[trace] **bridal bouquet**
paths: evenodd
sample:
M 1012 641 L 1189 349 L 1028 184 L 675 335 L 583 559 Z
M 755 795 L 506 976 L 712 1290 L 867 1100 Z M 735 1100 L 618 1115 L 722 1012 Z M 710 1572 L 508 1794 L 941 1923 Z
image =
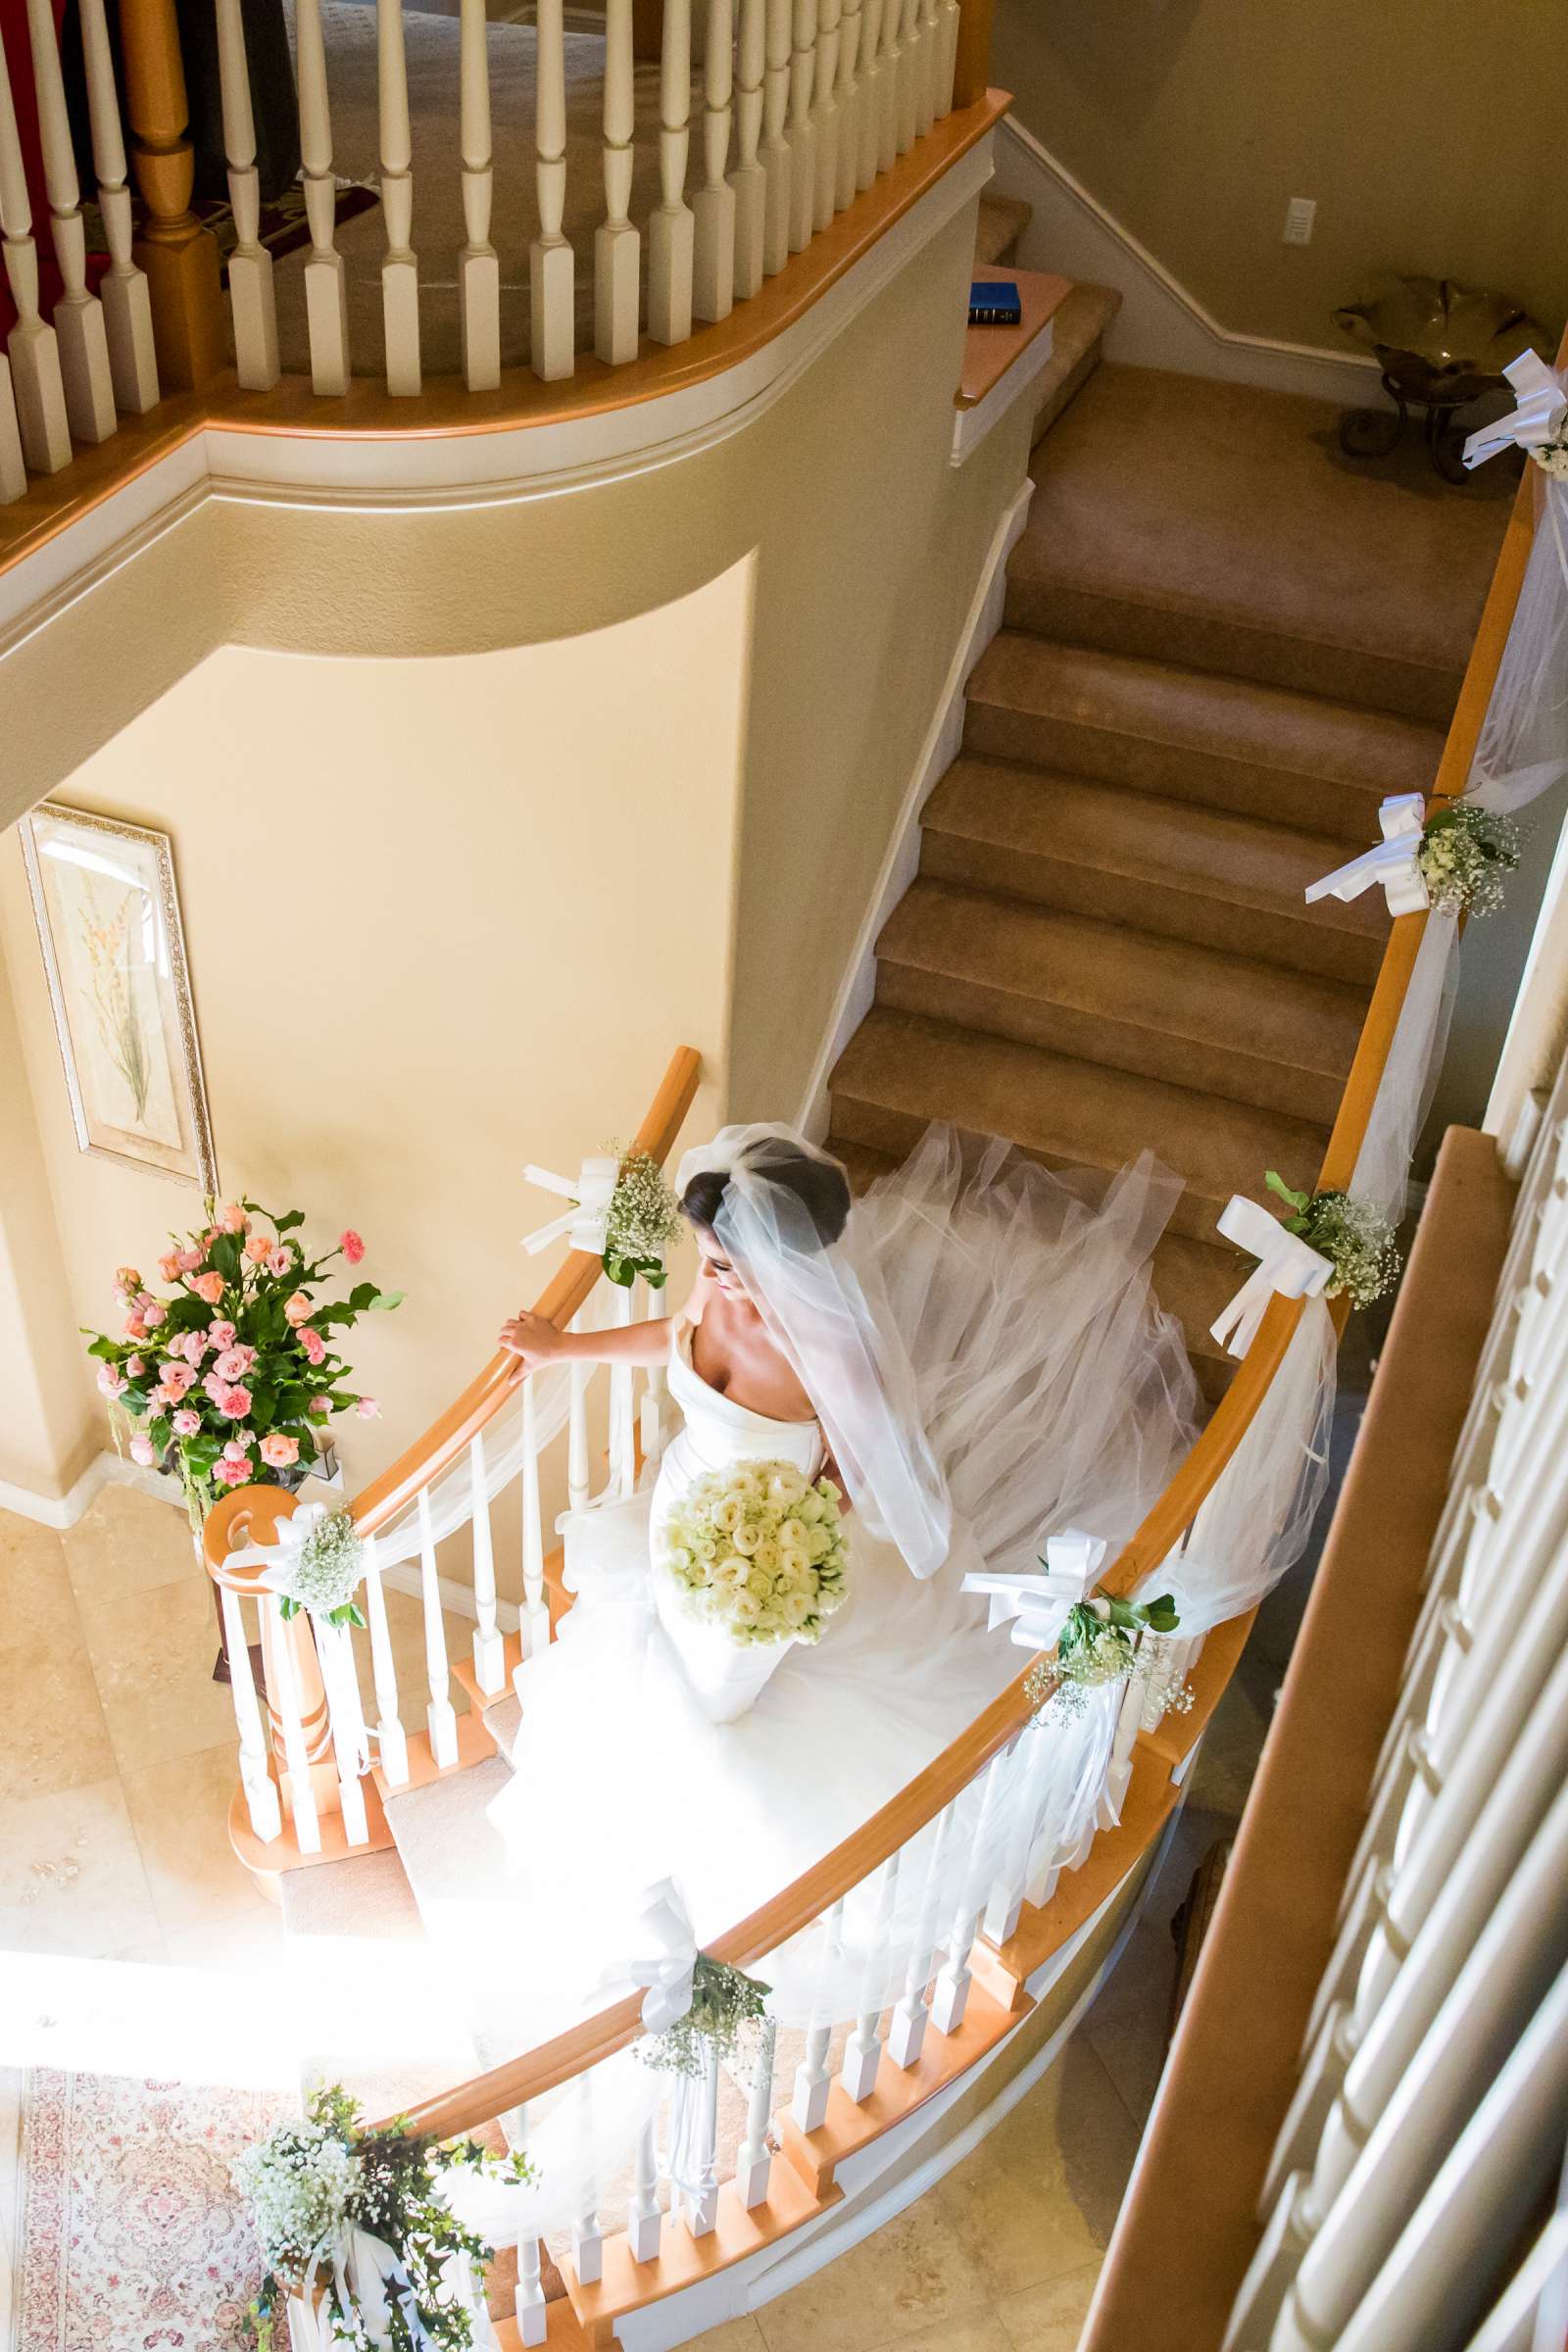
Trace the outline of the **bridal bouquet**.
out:
M 323 1256 L 308 1259 L 294 1232 L 305 1220 L 297 1209 L 273 1219 L 249 1200 L 208 1208 L 209 1225 L 182 1237 L 173 1234 L 158 1272 L 173 1289 L 162 1298 L 150 1292 L 135 1267 L 120 1267 L 114 1288 L 125 1314 L 121 1338 L 92 1334 L 88 1352 L 99 1359 L 98 1389 L 133 1422 L 130 1456 L 145 1467 L 165 1463 L 181 1481 L 193 1526 L 198 1527 L 220 1490 L 251 1484 L 284 1483 L 316 1462 L 320 1435 L 332 1415 L 352 1407 L 365 1419 L 377 1414 L 376 1401 L 349 1389 L 350 1369 L 336 1351 L 334 1333 L 352 1326 L 364 1311 L 395 1309 L 402 1297 L 360 1282 L 343 1298 L 323 1296 L 334 1257 L 356 1266 L 365 1254 L 365 1244 L 352 1229 Z
M 839 1492 L 829 1479 L 809 1483 L 796 1466 L 783 1461 L 759 1461 L 710 1473 L 694 1481 L 670 1513 L 665 1530 L 664 1563 L 687 1610 L 739 1643 L 762 1645 L 820 1640 L 825 1621 L 845 1601 L 848 1541 L 842 1529 Z

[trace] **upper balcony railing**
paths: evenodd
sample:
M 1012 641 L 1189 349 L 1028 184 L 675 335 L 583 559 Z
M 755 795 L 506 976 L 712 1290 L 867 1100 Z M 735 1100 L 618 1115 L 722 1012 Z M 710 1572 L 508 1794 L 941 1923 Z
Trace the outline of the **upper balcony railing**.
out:
M 245 0 L 211 0 L 214 38 L 184 57 L 172 0 L 120 0 L 116 40 L 102 0 L 80 0 L 81 53 L 63 51 L 51 0 L 26 0 L 30 55 L 15 40 L 0 66 L 0 228 L 14 318 L 0 386 L 0 539 L 18 547 L 33 511 L 91 497 L 175 436 L 213 420 L 239 430 L 397 434 L 484 430 L 582 416 L 655 397 L 736 364 L 793 320 L 991 125 L 1001 105 L 985 87 L 990 0 L 708 0 L 695 42 L 692 0 L 603 0 L 603 33 L 567 31 L 564 0 L 538 0 L 532 25 L 489 24 L 484 0 L 464 0 L 456 23 L 379 0 L 323 15 L 319 0 L 279 0 L 278 38 L 254 90 Z M 221 260 L 210 203 L 198 209 L 191 118 L 198 72 L 220 102 L 232 242 Z M 305 222 L 280 239 L 275 210 L 265 219 L 257 122 L 300 160 Z M 79 177 L 74 123 L 90 118 L 96 207 Z M 518 220 L 523 180 L 531 179 L 533 235 Z M 293 85 L 281 40 L 283 8 L 293 36 Z

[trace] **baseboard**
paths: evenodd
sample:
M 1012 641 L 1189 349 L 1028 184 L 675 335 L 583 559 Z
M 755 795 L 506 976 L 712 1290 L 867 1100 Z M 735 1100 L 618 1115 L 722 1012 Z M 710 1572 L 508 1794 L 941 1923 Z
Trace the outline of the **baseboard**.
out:
M 1227 328 L 1011 114 L 1000 123 L 995 147 L 996 192 L 1027 200 L 1033 216 L 1020 241 L 1019 263 L 1110 286 L 1122 294 L 1122 308 L 1106 336 L 1105 355 L 1115 361 L 1347 403 L 1364 401 L 1378 384 L 1379 367 L 1371 355 L 1248 335 Z
M 1002 623 L 1007 560 L 1024 528 L 1035 484 L 1026 477 L 1000 519 L 873 891 L 837 994 L 822 1045 L 808 1081 L 796 1124 L 818 1143 L 827 1133 L 830 1113 L 828 1088 L 832 1070 L 871 1005 L 875 984 L 875 945 L 883 926 L 914 878 L 918 863 L 920 818 L 927 798 L 961 747 L 966 680 Z
M 0 1509 L 58 1531 L 68 1530 L 79 1520 L 105 1483 L 123 1469 L 134 1469 L 134 1465 L 122 1465 L 111 1452 L 96 1456 L 63 1496 L 50 1496 L 0 1479 Z

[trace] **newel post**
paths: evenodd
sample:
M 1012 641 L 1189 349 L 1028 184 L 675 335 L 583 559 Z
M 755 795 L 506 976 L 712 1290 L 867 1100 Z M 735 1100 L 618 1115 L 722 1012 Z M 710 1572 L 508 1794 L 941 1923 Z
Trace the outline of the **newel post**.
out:
M 989 85 L 990 58 L 994 0 L 960 0 L 952 107 L 956 111 L 974 105 L 984 98 Z
M 165 389 L 197 389 L 226 368 L 228 356 L 217 241 L 191 209 L 195 156 L 188 132 L 189 109 L 173 0 L 119 0 L 134 177 L 146 212 L 132 256 L 148 280 L 159 377 Z

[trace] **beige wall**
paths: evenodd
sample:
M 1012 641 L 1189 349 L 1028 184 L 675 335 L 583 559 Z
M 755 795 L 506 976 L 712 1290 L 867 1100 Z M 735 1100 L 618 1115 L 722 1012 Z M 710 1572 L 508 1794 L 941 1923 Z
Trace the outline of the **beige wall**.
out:
M 1017 117 L 1227 329 L 1338 348 L 1329 314 L 1382 268 L 1444 274 L 1514 292 L 1555 332 L 1568 310 L 1568 245 L 1557 189 L 1568 106 L 1568 48 L 1560 8 L 1527 0 L 1323 0 L 1304 11 L 1228 0 L 997 0 L 992 77 L 1015 93 Z M 1296 195 L 1318 200 L 1314 242 L 1298 250 L 1281 242 L 1287 204 Z
M 373 1474 L 484 1360 L 500 1314 L 544 1278 L 515 1241 L 547 1208 L 520 1181 L 528 1157 L 564 1164 L 638 1114 L 674 1043 L 698 1045 L 710 1083 L 697 1119 L 792 1113 L 799 1101 L 999 517 L 1023 475 L 1028 434 L 1021 411 L 956 471 L 948 455 L 974 222 L 969 207 L 772 407 L 711 450 L 607 484 L 466 510 L 319 513 L 263 500 L 209 503 L 0 664 L 0 693 L 20 716 L 5 776 L 21 807 L 45 792 L 172 832 L 224 1188 L 304 1206 L 326 1237 L 353 1220 L 372 1246 L 367 1271 L 410 1294 L 406 1309 L 359 1328 L 354 1358 L 389 1418 L 348 1433 L 350 1484 Z M 108 1315 L 107 1277 L 194 1207 L 188 1191 L 74 1151 L 14 842 L 6 842 L 0 894 L 35 1116 L 61 1239 L 72 1323 Z M 26 1336 L 0 1324 L 0 1387 Z M 83 1371 L 75 1412 L 101 1429 Z

